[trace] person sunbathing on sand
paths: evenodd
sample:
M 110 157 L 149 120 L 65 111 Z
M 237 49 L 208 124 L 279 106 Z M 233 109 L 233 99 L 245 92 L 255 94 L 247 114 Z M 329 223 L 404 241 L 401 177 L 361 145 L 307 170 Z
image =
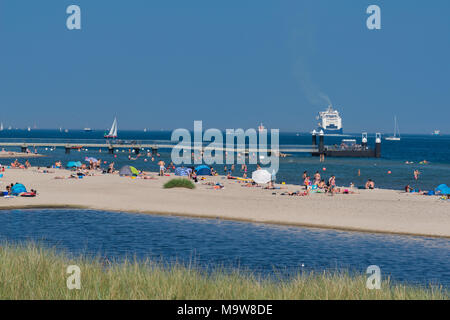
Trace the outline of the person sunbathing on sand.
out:
M 365 185 L 365 189 L 374 189 L 375 186 L 374 181 L 373 181 L 370 179 L 369 178 Z
M 108 167 L 107 173 L 113 173 L 114 171 L 114 162 L 111 162 Z
M 321 179 L 321 180 L 318 185 L 319 190 L 320 189 L 324 189 L 326 188 L 326 184 L 324 180 L 325 179 Z
M 19 168 L 21 165 L 22 167 L 21 163 L 19 163 L 17 159 L 15 161 L 11 163 L 11 167 L 15 168 Z
M 308 190 L 303 192 L 298 191 L 292 192 L 284 192 L 279 195 L 299 196 L 305 196 L 309 195 L 309 191 Z

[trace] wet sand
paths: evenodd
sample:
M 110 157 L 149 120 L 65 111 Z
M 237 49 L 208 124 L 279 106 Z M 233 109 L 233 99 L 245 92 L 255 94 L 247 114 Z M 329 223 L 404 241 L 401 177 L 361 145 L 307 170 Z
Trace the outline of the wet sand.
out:
M 379 189 L 371 190 L 355 190 L 359 194 L 339 194 L 332 196 L 325 194 L 312 194 L 308 196 L 290 196 L 280 195 L 281 192 L 302 190 L 301 186 L 287 185 L 276 185 L 284 188 L 280 190 L 266 190 L 254 187 L 243 187 L 243 183 L 221 177 L 206 177 L 206 181 L 200 181 L 195 189 L 163 189 L 162 185 L 173 177 L 159 177 L 154 173 L 155 180 L 135 179 L 113 175 L 104 175 L 99 173 L 95 176 L 87 176 L 82 179 L 54 179 L 58 176 L 69 177 L 70 171 L 50 168 L 53 173 L 38 173 L 36 167 L 27 170 L 15 169 L 6 169 L 4 176 L 0 181 L 0 189 L 5 190 L 6 184 L 18 182 L 25 184 L 28 190 L 32 188 L 38 190 L 38 196 L 34 198 L 0 198 L 0 209 L 15 208 L 43 208 L 66 207 L 87 208 L 99 210 L 133 212 L 224 219 L 243 221 L 370 232 L 376 232 L 441 237 L 450 237 L 450 201 L 440 200 L 436 197 L 408 194 L 400 191 Z M 225 185 L 224 189 L 215 190 L 202 182 L 219 182 Z

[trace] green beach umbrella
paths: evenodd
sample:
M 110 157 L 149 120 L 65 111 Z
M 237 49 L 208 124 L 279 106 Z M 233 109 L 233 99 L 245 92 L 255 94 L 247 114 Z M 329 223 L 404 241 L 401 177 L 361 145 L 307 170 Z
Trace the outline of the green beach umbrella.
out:
M 130 167 L 131 172 L 135 175 L 139 175 L 139 172 L 135 167 L 131 166 Z

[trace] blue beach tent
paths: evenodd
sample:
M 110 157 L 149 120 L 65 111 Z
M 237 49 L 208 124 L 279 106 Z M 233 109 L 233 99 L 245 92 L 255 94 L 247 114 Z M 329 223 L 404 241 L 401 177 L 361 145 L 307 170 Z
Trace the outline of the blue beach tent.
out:
M 211 170 L 208 166 L 204 165 L 200 165 L 196 167 L 195 170 L 198 176 L 199 175 L 211 175 Z
M 72 168 L 81 167 L 82 165 L 80 161 L 69 161 L 67 165 L 67 168 L 71 169 Z
M 27 192 L 27 191 L 24 185 L 19 183 L 17 184 L 16 184 L 12 187 L 11 188 L 11 194 L 16 195 L 18 195 L 23 192 Z
M 450 186 L 449 188 L 446 184 L 442 184 L 438 186 L 435 191 L 440 194 L 445 195 L 449 195 L 450 193 Z

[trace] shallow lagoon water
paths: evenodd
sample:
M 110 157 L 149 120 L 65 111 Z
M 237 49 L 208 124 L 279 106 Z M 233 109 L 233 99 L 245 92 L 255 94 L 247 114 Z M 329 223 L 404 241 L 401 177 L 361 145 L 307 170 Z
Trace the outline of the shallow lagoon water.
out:
M 74 255 L 83 254 L 106 257 L 111 260 L 136 257 L 140 259 L 151 258 L 158 261 L 170 262 L 177 261 L 187 263 L 193 262 L 200 267 L 223 266 L 229 268 L 238 268 L 265 275 L 287 275 L 299 271 L 347 270 L 364 273 L 368 265 L 378 265 L 381 269 L 383 279 L 389 276 L 395 281 L 425 285 L 431 283 L 438 283 L 448 287 L 450 283 L 450 240 L 443 238 L 432 238 L 351 232 L 217 220 L 102 211 L 65 209 L 57 210 L 41 210 L 0 210 L 0 241 L 17 242 L 35 241 L 51 247 L 55 247 Z

